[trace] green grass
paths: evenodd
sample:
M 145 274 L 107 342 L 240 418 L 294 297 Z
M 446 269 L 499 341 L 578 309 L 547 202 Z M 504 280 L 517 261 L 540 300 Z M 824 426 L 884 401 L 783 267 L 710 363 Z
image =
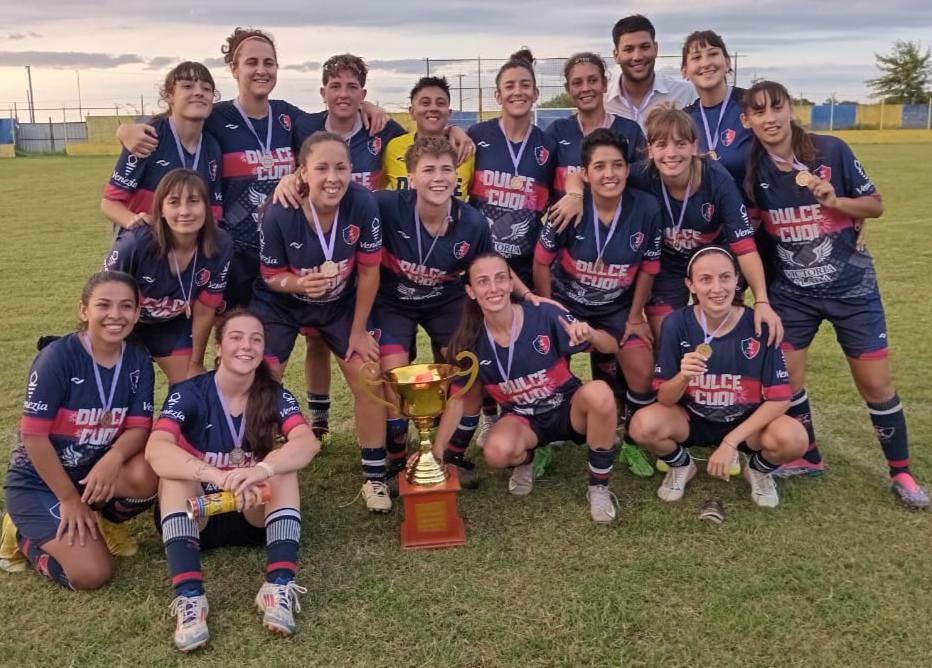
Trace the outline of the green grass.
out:
M 251 601 L 261 582 L 264 558 L 262 550 L 228 549 L 208 554 L 203 561 L 211 607 L 211 645 L 194 656 L 182 658 L 171 648 L 170 591 L 163 552 L 148 516 L 133 523 L 142 547 L 137 557 L 117 561 L 113 583 L 95 594 L 66 592 L 32 574 L 0 575 L 0 664 L 9 666 L 174 665 L 456 665 L 466 666 L 739 665 L 858 666 L 926 664 L 932 654 L 932 585 L 930 516 L 899 509 L 888 491 L 884 462 L 831 331 L 823 330 L 812 349 L 809 388 L 820 438 L 831 469 L 823 481 L 795 480 L 781 485 L 781 507 L 772 513 L 753 507 L 744 482 L 721 483 L 699 476 L 680 505 L 662 505 L 654 495 L 660 477 L 645 481 L 620 471 L 612 484 L 621 502 L 621 521 L 609 528 L 592 525 L 585 500 L 585 453 L 569 447 L 560 452 L 551 473 L 526 500 L 508 496 L 503 472 L 484 476 L 482 489 L 459 498 L 470 536 L 467 548 L 406 554 L 398 546 L 399 508 L 387 516 L 370 516 L 360 502 L 348 506 L 360 483 L 346 385 L 335 381 L 336 442 L 302 473 L 304 528 L 299 582 L 309 588 L 296 636 L 283 642 L 262 632 Z M 96 208 L 112 159 L 35 158 L 0 161 L 0 259 L 2 328 L 0 332 L 0 456 L 4 460 L 14 437 L 26 373 L 37 335 L 67 331 L 75 319 L 79 287 L 104 256 L 111 235 Z M 897 385 L 908 409 L 914 466 L 921 480 L 932 483 L 932 460 L 927 447 L 932 431 L 932 361 L 927 336 L 932 249 L 924 233 L 932 175 L 926 145 L 854 147 L 885 196 L 887 216 L 870 224 L 869 243 L 876 259 L 887 308 Z M 709 495 L 723 499 L 729 517 L 717 528 L 696 521 L 699 506 Z M 286 385 L 302 396 L 300 351 L 287 374 Z

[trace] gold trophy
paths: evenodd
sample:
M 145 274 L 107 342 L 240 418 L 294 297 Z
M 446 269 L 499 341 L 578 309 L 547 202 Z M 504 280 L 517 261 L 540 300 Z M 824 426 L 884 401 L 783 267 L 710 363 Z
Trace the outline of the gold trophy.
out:
M 405 475 L 399 482 L 399 490 L 405 506 L 405 518 L 401 527 L 401 545 L 406 550 L 447 547 L 466 544 L 465 527 L 456 507 L 456 494 L 460 489 L 455 469 L 449 469 L 438 462 L 433 453 L 430 432 L 433 420 L 442 414 L 447 401 L 464 395 L 472 386 L 478 374 L 478 360 L 472 352 L 464 351 L 457 355 L 457 361 L 468 359 L 472 362 L 468 369 L 460 369 L 455 365 L 434 363 L 409 365 L 382 372 L 375 363 L 367 363 L 360 371 L 362 386 L 373 400 L 397 411 L 414 422 L 420 437 L 419 449 L 407 465 Z M 372 387 L 390 385 L 397 404 L 385 400 L 374 393 Z M 448 396 L 449 384 L 455 377 L 469 376 L 464 386 Z

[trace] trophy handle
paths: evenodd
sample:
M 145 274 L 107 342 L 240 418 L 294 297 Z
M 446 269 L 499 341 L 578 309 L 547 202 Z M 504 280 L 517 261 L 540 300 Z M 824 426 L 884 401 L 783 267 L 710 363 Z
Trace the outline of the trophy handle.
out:
M 457 354 L 456 359 L 459 361 L 465 359 L 471 360 L 471 366 L 467 369 L 460 370 L 453 375 L 458 376 L 469 376 L 464 386 L 453 393 L 447 400 L 457 399 L 464 395 L 469 391 L 476 380 L 479 368 L 478 360 L 475 354 L 470 351 L 464 350 Z
M 397 410 L 397 406 L 378 396 L 374 393 L 372 388 L 383 385 L 386 381 L 381 376 L 381 368 L 379 364 L 371 361 L 365 363 L 360 369 L 358 376 L 363 390 L 372 400 L 393 410 Z M 379 378 L 374 380 L 366 376 L 366 371 L 374 368 Z

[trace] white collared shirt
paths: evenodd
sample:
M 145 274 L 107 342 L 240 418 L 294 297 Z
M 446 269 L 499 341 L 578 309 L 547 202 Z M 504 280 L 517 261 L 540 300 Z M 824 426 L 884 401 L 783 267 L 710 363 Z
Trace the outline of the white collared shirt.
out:
M 652 95 L 648 92 L 649 101 L 639 113 L 623 96 L 620 89 L 621 73 L 620 67 L 616 67 L 611 74 L 608 85 L 608 91 L 604 98 L 604 107 L 607 112 L 636 121 L 645 131 L 645 122 L 650 110 L 659 104 L 672 102 L 676 108 L 684 108 L 697 99 L 697 94 L 692 83 L 684 80 L 667 76 L 655 71 Z M 643 104 L 646 97 L 640 102 Z

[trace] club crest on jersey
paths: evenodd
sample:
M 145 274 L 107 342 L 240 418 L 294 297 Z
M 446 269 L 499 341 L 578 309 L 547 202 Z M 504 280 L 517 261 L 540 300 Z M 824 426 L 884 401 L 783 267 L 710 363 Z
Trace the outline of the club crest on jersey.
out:
M 542 166 L 546 164 L 549 158 L 550 153 L 547 147 L 539 146 L 535 148 L 534 154 L 538 165 Z
M 283 113 L 278 116 L 279 122 L 282 128 L 287 131 L 291 131 L 292 125 L 290 115 Z
M 218 168 L 218 164 L 216 160 L 211 160 L 208 164 L 208 170 L 211 182 L 217 179 Z
M 725 129 L 721 134 L 721 140 L 723 145 L 727 147 L 732 144 L 736 136 L 735 130 L 731 129 Z
M 470 243 L 464 240 L 453 246 L 453 256 L 458 260 L 462 260 L 467 254 L 470 248 Z
M 373 156 L 377 156 L 380 154 L 382 147 L 382 138 L 377 136 L 370 139 L 367 145 L 368 150 Z
M 830 181 L 832 174 L 832 168 L 824 164 L 820 164 L 814 171 L 813 173 L 821 179 L 825 181 Z
M 131 392 L 134 393 L 137 391 L 140 377 L 140 370 L 136 369 L 129 374 L 130 388 Z
M 210 279 L 211 273 L 207 268 L 203 268 L 199 270 L 195 277 L 195 281 L 196 285 L 200 287 L 208 283 Z
M 645 236 L 642 232 L 639 231 L 634 234 L 630 235 L 629 243 L 632 251 L 637 252 L 641 246 L 644 240 Z
M 550 336 L 546 335 L 538 335 L 533 342 L 534 349 L 541 355 L 546 355 L 550 352 L 551 346 Z
M 701 209 L 701 214 L 704 220 L 708 223 L 710 223 L 713 217 L 715 210 L 715 204 L 707 202 L 702 204 Z
M 360 228 L 356 225 L 351 224 L 344 228 L 342 236 L 345 243 L 352 246 L 358 241 L 360 234 Z
M 369 331 L 369 333 L 377 343 L 381 341 L 382 332 L 381 328 L 376 327 Z
M 743 339 L 740 344 L 741 350 L 744 356 L 749 360 L 754 359 L 758 354 L 760 350 L 760 343 L 757 339 L 748 337 L 750 338 Z

